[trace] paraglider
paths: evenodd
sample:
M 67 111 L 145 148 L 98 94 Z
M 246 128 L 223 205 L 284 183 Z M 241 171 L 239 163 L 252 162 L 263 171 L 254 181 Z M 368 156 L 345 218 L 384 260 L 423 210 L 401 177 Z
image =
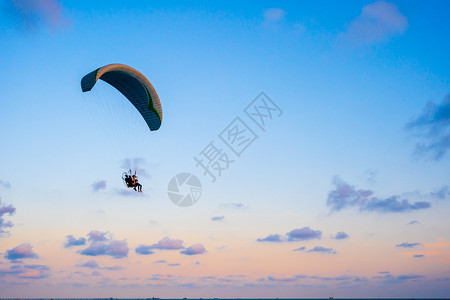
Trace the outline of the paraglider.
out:
M 87 92 L 92 89 L 99 79 L 104 81 L 119 91 L 137 110 L 145 121 L 151 131 L 159 130 L 162 120 L 162 109 L 158 94 L 147 78 L 135 69 L 129 66 L 121 64 L 109 64 L 93 71 L 84 76 L 81 81 L 81 87 L 83 92 Z M 142 193 L 142 186 L 138 181 L 136 174 L 132 175 L 130 169 L 128 175 L 125 171 L 122 178 L 126 186 Z
M 136 171 L 135 170 L 135 174 L 132 175 L 132 173 L 131 169 L 127 172 L 129 173 L 125 172 L 122 175 L 122 179 L 124 182 L 125 186 L 129 188 L 133 188 L 135 191 L 142 192 L 142 186 L 138 181 L 138 179 L 136 175 Z

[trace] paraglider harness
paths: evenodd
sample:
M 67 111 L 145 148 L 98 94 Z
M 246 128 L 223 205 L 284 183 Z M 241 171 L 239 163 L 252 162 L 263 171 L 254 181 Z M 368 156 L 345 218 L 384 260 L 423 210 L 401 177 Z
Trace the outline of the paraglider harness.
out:
M 136 171 L 135 171 L 133 176 L 132 173 L 131 169 L 127 172 L 123 172 L 122 175 L 122 179 L 124 183 L 127 188 L 133 188 L 135 191 L 142 192 L 142 186 L 139 182 L 138 184 L 138 180 L 136 176 Z

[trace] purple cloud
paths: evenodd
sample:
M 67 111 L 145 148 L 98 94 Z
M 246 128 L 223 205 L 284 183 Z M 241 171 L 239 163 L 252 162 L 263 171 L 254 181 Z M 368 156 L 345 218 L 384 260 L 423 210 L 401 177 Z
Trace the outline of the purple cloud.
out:
M 74 246 L 79 246 L 87 244 L 86 243 L 86 239 L 82 237 L 81 237 L 77 239 L 72 235 L 68 235 L 67 237 L 66 235 L 67 240 L 64 245 L 65 248 L 68 248 Z
M 106 236 L 111 234 L 107 233 L 109 232 L 92 231 L 87 235 L 89 235 L 90 245 L 86 248 L 79 252 L 82 255 L 93 256 L 106 255 L 111 256 L 115 258 L 120 258 L 127 257 L 129 250 L 128 245 L 126 240 L 111 240 L 111 236 Z
M 445 185 L 435 192 L 432 192 L 431 195 L 436 198 L 439 199 L 443 200 L 450 196 L 450 187 L 447 185 Z
M 413 243 L 403 242 L 405 243 L 397 244 L 396 247 L 411 248 L 421 245 L 423 244 L 419 243 Z
M 281 235 L 277 234 L 271 234 L 264 238 L 258 238 L 257 241 L 260 242 L 282 242 Z
M 96 230 L 88 233 L 89 239 L 89 241 L 106 241 L 111 239 L 111 234 L 110 236 L 109 232 L 101 232 Z
M 385 199 L 371 198 L 361 210 L 376 211 L 382 213 L 387 213 L 404 212 L 417 210 L 424 209 L 431 207 L 431 204 L 428 202 L 420 202 L 410 203 L 408 199 L 404 199 L 400 200 L 398 196 L 392 196 L 389 198 Z
M 168 237 L 165 237 L 156 243 L 150 246 L 151 248 L 149 249 L 168 250 L 177 250 L 182 249 L 184 248 L 183 243 L 183 241 L 179 239 L 172 239 Z
M 333 180 L 333 184 L 335 185 L 335 189 L 329 192 L 326 205 L 330 207 L 332 212 L 341 210 L 350 207 L 358 207 L 360 211 L 373 211 L 381 213 L 394 213 L 405 212 L 429 208 L 432 205 L 428 202 L 420 202 L 410 203 L 408 199 L 404 199 L 400 200 L 398 196 L 394 196 L 384 199 L 380 199 L 376 197 L 371 197 L 374 193 L 369 190 L 358 190 L 343 181 L 336 175 Z
M 111 256 L 115 258 L 119 258 L 126 257 L 128 254 L 129 250 L 128 245 L 126 240 L 121 240 L 123 241 L 118 240 L 115 240 L 110 242 L 107 248 L 107 252 L 106 254 Z
M 80 253 L 80 254 L 89 256 L 93 256 L 106 255 L 107 251 L 107 244 L 100 242 L 92 242 L 89 246 L 88 248 L 83 249 Z
M 421 258 L 425 256 L 422 254 L 417 254 L 412 256 L 415 258 Z
M 11 205 L 6 206 L 1 203 L 1 197 L 0 200 L 0 234 L 4 233 L 8 233 L 10 232 L 4 229 L 13 227 L 13 223 L 10 221 L 5 221 L 3 217 L 6 213 L 7 214 L 10 216 L 11 216 L 15 213 L 16 209 Z
M 338 232 L 334 237 L 334 239 L 340 239 L 338 240 L 345 239 L 349 238 L 349 235 L 344 232 Z
M 420 115 L 410 121 L 406 125 L 406 129 L 411 131 L 414 130 L 418 132 L 423 141 L 416 144 L 415 153 L 418 155 L 430 154 L 432 159 L 439 160 L 445 156 L 450 148 L 450 94 L 447 94 L 442 100 L 441 104 L 437 104 L 430 102 L 424 107 Z
M 267 279 L 268 281 L 281 282 L 291 282 L 296 281 L 299 279 L 295 277 L 290 277 L 284 278 L 286 277 L 281 278 L 273 276 L 268 276 Z
M 0 277 L 9 275 L 17 278 L 34 279 L 40 279 L 49 277 L 50 269 L 48 266 L 42 265 L 15 265 L 13 266 L 12 266 L 8 269 L 0 269 Z
M 114 271 L 119 270 L 123 270 L 124 268 L 120 266 L 114 265 L 116 266 L 103 267 L 102 269 L 106 270 L 110 270 Z
M 99 267 L 98 263 L 94 260 L 89 260 L 91 261 L 88 261 L 82 264 L 76 266 L 81 267 L 85 267 L 93 269 L 98 269 Z
M 147 255 L 152 254 L 155 252 L 151 250 L 152 248 L 152 246 L 148 245 L 142 245 L 142 244 L 137 247 L 136 246 L 135 252 L 138 254 Z
M 160 260 L 152 262 L 157 264 L 161 263 L 167 263 L 167 261 L 165 260 Z
M 403 34 L 406 30 L 408 23 L 407 18 L 401 13 L 396 5 L 392 3 L 384 1 L 377 1 L 363 7 L 361 14 L 354 19 L 348 28 L 347 32 L 342 35 L 343 40 L 358 44 L 365 44 L 369 45 L 384 42 L 397 35 Z
M 313 230 L 309 227 L 304 227 L 300 229 L 294 229 L 288 233 L 287 232 L 288 241 L 301 241 L 313 239 L 321 239 L 322 232 L 319 230 Z
M 420 222 L 416 220 L 412 220 L 414 221 L 410 221 L 407 225 L 420 224 Z
M 180 266 L 180 263 L 168 263 L 167 265 L 172 267 L 176 266 Z
M 397 279 L 400 280 L 404 281 L 406 280 L 410 280 L 424 278 L 426 277 L 423 275 L 419 275 L 409 274 L 407 275 L 401 275 L 397 276 Z
M 325 254 L 336 254 L 336 252 L 335 250 L 331 248 L 327 248 L 320 246 L 315 246 L 315 247 L 307 251 L 308 252 L 317 252 Z
M 181 254 L 190 255 L 197 255 L 206 253 L 206 251 L 205 247 L 201 244 L 195 244 L 191 246 L 184 250 L 180 251 Z
M 213 221 L 223 221 L 224 220 L 224 216 L 215 216 L 210 219 Z
M 183 241 L 179 239 L 172 239 L 168 237 L 165 237 L 159 241 L 158 242 L 151 245 L 146 245 L 142 244 L 138 246 L 135 250 L 136 254 L 146 255 L 153 254 L 155 249 L 158 250 L 177 250 L 184 249 Z
M 4 187 L 5 188 L 10 189 L 11 187 L 10 183 L 8 181 L 4 181 L 0 180 L 0 186 Z
M 8 10 L 11 15 L 20 23 L 24 29 L 33 30 L 37 29 L 42 24 L 54 29 L 65 25 L 69 22 L 62 16 L 62 6 L 55 0 L 10 0 Z
M 380 280 L 384 283 L 393 284 L 397 284 L 402 283 L 409 280 L 413 280 L 413 281 L 424 278 L 426 277 L 423 275 L 410 274 L 404 275 L 395 276 L 391 274 L 387 274 L 383 276 L 374 276 L 373 279 Z
M 333 179 L 333 184 L 335 185 L 335 189 L 329 192 L 327 201 L 327 205 L 330 206 L 332 211 L 338 211 L 345 208 L 352 206 L 363 206 L 367 199 L 374 193 L 369 190 L 357 190 L 353 187 L 343 181 L 336 175 Z
M 5 258 L 11 261 L 14 261 L 22 259 L 33 258 L 38 258 L 38 256 L 33 250 L 33 246 L 30 245 L 32 244 L 24 243 L 12 249 L 6 251 Z
M 101 267 L 99 265 L 95 260 L 91 260 L 81 264 L 77 265 L 77 267 L 83 267 L 93 269 L 113 270 L 120 270 L 124 269 L 123 267 L 119 266 Z
M 294 251 L 305 251 L 306 249 L 306 247 L 302 246 L 304 247 L 300 247 L 298 248 L 292 250 Z
M 91 184 L 92 189 L 94 192 L 98 192 L 98 191 L 106 189 L 106 181 L 104 180 L 99 180 L 101 181 L 97 181 Z

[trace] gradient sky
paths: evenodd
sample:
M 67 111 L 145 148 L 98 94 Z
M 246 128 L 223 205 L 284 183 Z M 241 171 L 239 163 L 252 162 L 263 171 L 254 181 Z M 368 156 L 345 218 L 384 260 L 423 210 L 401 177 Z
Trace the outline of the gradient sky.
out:
M 308 1 L 109 1 L 3 0 L 0 4 L 0 237 L 0 297 L 331 297 L 450 297 L 450 58 L 450 1 L 345 1 Z M 123 63 L 138 69 L 152 82 L 160 97 L 164 114 L 161 130 L 151 133 L 130 105 L 106 85 L 83 95 L 79 84 L 82 76 L 108 63 Z M 185 172 L 194 174 L 202 183 L 202 196 L 195 205 L 183 208 L 172 204 L 167 193 L 168 183 L 175 175 Z M 213 181 L 194 161 L 211 142 L 234 162 Z M 220 137 L 237 117 L 254 132 L 255 140 L 237 157 Z M 278 107 L 261 129 L 244 111 L 260 94 Z M 143 195 L 125 190 L 120 178 L 129 160 L 137 168 L 144 191 Z

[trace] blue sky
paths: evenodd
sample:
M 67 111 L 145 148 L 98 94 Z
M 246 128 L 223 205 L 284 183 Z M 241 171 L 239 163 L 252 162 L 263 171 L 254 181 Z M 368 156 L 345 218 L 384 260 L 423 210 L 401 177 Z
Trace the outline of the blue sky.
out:
M 6 0 L 0 4 L 0 85 L 1 91 L 0 132 L 0 284 L 7 297 L 92 297 L 96 296 L 133 297 L 299 297 L 350 297 L 448 297 L 450 243 L 448 218 L 450 193 L 449 40 L 448 1 L 386 1 L 312 2 L 284 1 L 210 2 L 192 1 L 106 1 Z M 110 63 L 123 63 L 138 69 L 152 82 L 160 97 L 164 114 L 161 129 L 151 133 L 128 102 L 106 85 L 83 95 L 79 82 L 86 73 Z M 174 206 L 167 194 L 168 182 L 182 171 L 194 174 L 202 184 L 202 196 L 195 205 L 184 208 Z M 234 161 L 213 182 L 193 160 L 212 142 Z M 258 137 L 237 157 L 219 137 L 238 116 Z M 263 92 L 281 110 L 260 129 L 244 111 Z M 143 196 L 126 190 L 120 180 L 126 158 L 136 162 L 144 190 Z

